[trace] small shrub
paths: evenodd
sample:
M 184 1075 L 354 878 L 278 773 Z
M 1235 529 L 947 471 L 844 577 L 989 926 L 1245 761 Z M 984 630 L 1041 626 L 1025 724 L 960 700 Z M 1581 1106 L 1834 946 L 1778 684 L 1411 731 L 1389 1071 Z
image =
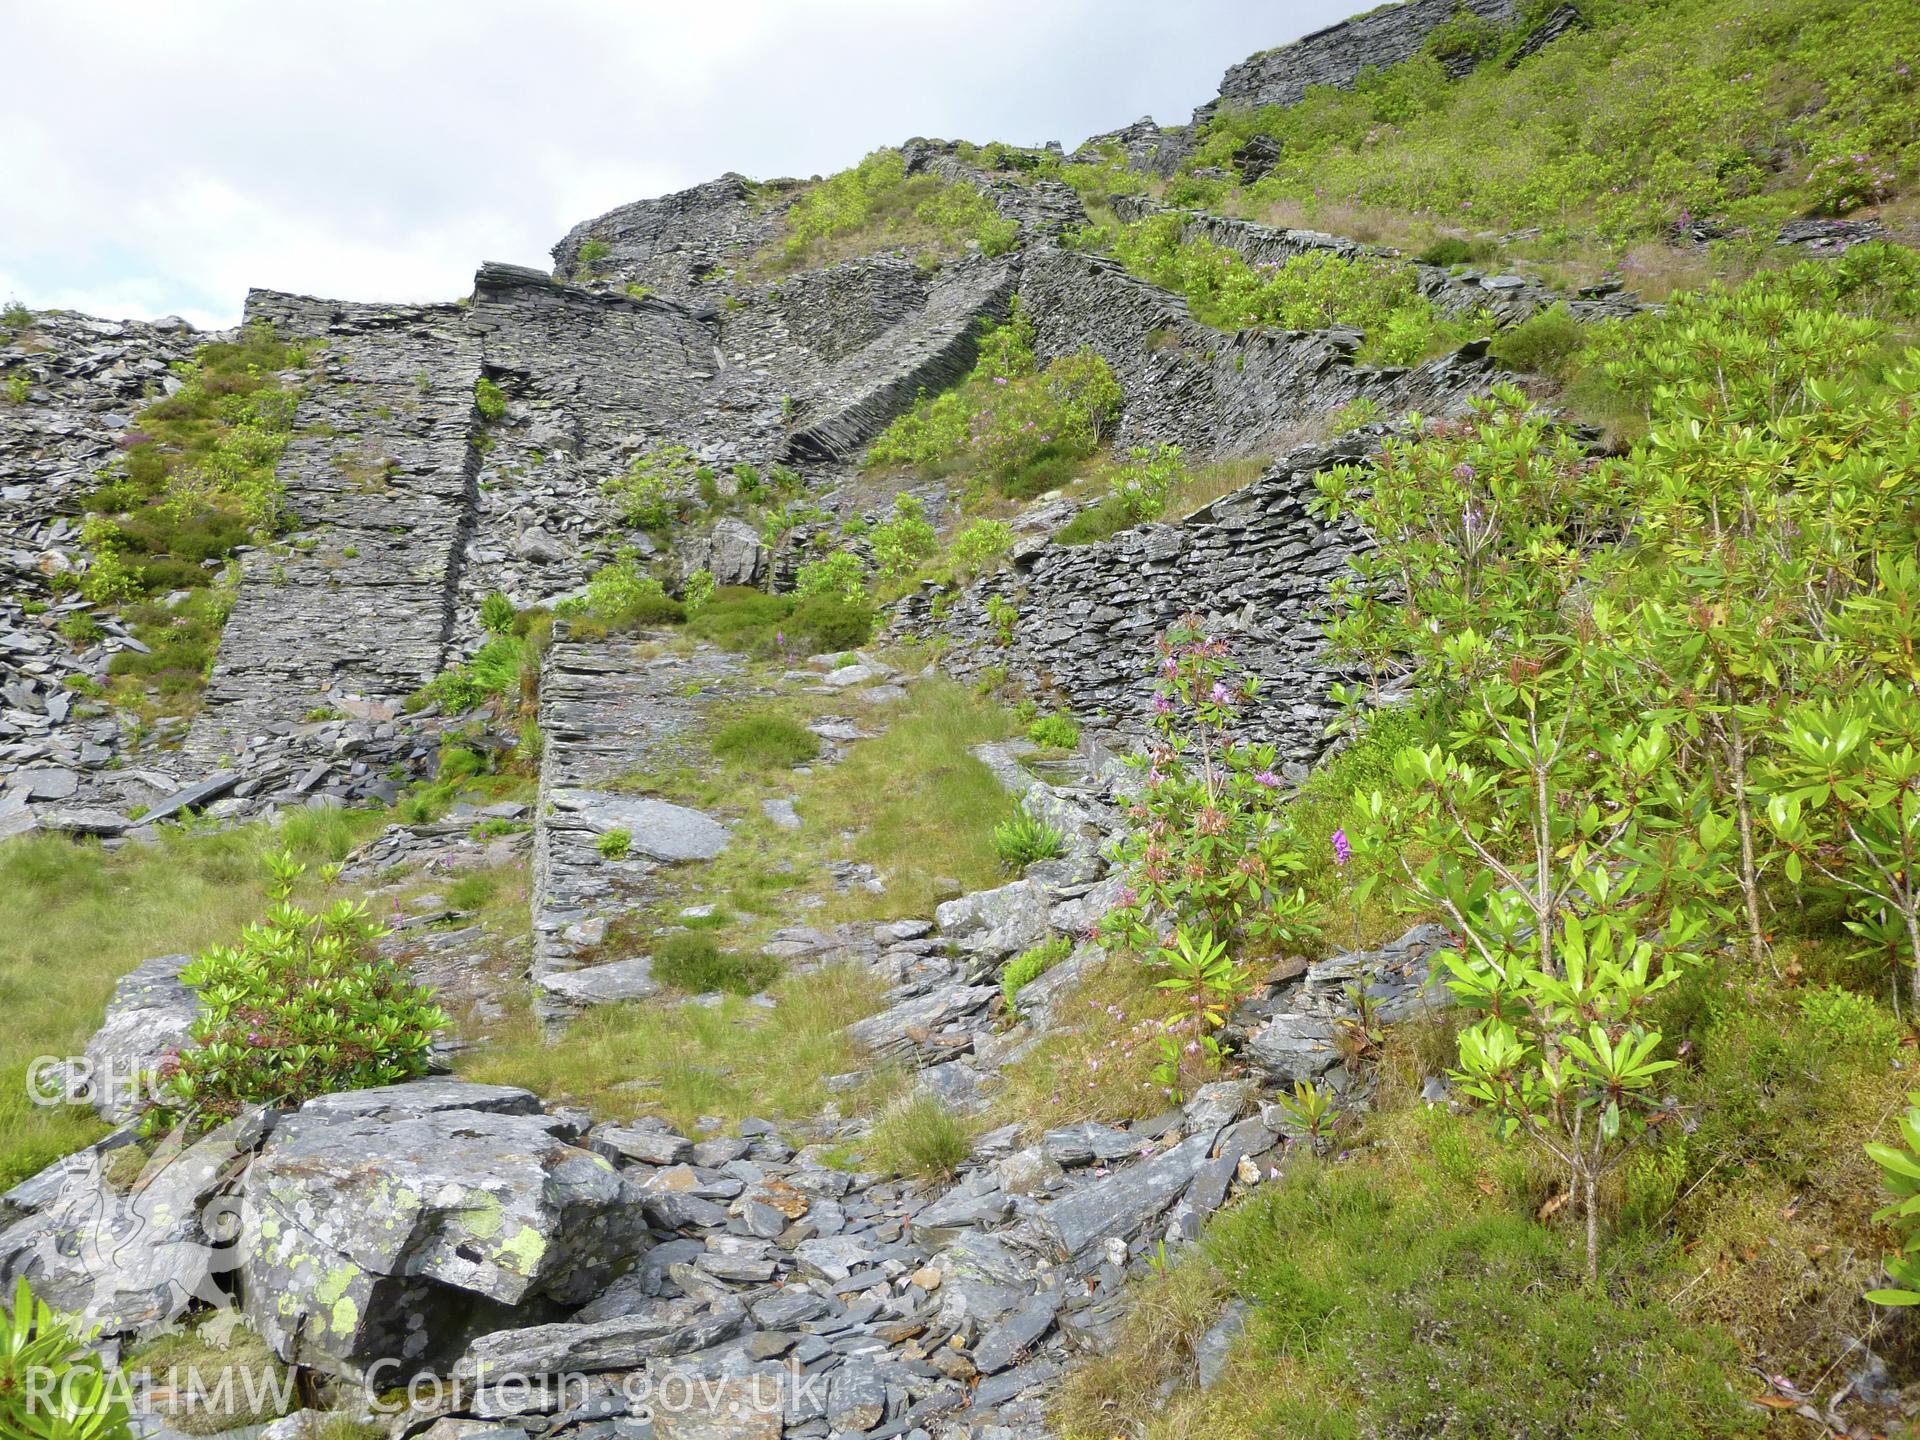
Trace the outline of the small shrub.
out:
M 1892 170 L 1881 166 L 1868 153 L 1851 152 L 1826 158 L 1815 165 L 1806 180 L 1812 213 L 1838 216 L 1887 199 L 1894 191 L 1896 177 Z
M 858 556 L 850 551 L 837 551 L 823 559 L 801 566 L 796 576 L 796 593 L 803 599 L 827 597 L 849 602 L 860 602 L 866 600 L 865 568 Z
M 1498 334 L 1489 350 L 1491 357 L 1504 368 L 1518 372 L 1537 374 L 1558 380 L 1566 380 L 1573 367 L 1573 362 L 1585 343 L 1585 335 L 1581 325 L 1562 304 L 1557 304 Z
M 589 578 L 585 598 L 586 613 L 606 627 L 615 629 L 680 621 L 685 618 L 685 607 L 667 595 L 661 582 L 643 570 L 637 550 L 621 550 L 612 561 L 601 567 Z
M 1422 263 L 1442 267 L 1470 264 L 1476 257 L 1476 249 L 1470 242 L 1457 237 L 1447 236 L 1434 241 L 1418 253 L 1416 257 Z
M 621 860 L 627 857 L 631 848 L 631 833 L 623 828 L 616 828 L 601 834 L 595 841 L 595 849 L 604 858 L 611 860 Z
M 895 497 L 893 512 L 889 520 L 872 528 L 869 543 L 877 572 L 883 580 L 898 580 L 908 575 L 935 553 L 937 542 L 934 530 L 924 517 L 924 504 L 914 496 L 902 493 Z
M 993 834 L 993 848 L 1002 865 L 1014 872 L 1036 862 L 1056 858 L 1065 853 L 1065 839 L 1062 832 L 1022 808 L 1016 807 L 1010 816 L 995 827 Z
M 717 588 L 715 578 L 710 570 L 702 568 L 692 572 L 683 583 L 682 603 L 689 617 L 695 614 L 712 600 Z
M 713 739 L 712 748 L 716 757 L 760 769 L 790 768 L 813 759 L 819 754 L 819 739 L 811 731 L 789 716 L 769 712 L 744 716 L 724 726 Z
M 32 312 L 23 304 L 15 300 L 9 302 L 4 309 L 0 311 L 0 329 L 10 332 L 17 332 L 32 324 Z
M 949 545 L 949 553 L 955 573 L 969 574 L 982 570 L 1008 553 L 1012 548 L 1014 537 L 1011 527 L 1005 521 L 979 520 L 970 524 L 955 535 Z
M 694 931 L 672 931 L 659 938 L 652 947 L 653 973 L 662 983 L 690 994 L 721 992 L 746 996 L 764 990 L 780 977 L 781 967 L 776 960 L 761 954 L 743 955 L 721 950 L 711 935 Z
M 17 406 L 26 404 L 31 395 L 32 385 L 30 378 L 25 372 L 17 372 L 7 376 L 4 383 L 5 394 L 9 403 Z
M 674 523 L 699 488 L 702 469 L 692 451 L 684 445 L 660 445 L 634 457 L 624 472 L 603 482 L 602 491 L 614 500 L 624 522 L 637 528 L 653 532 L 664 531 Z
M 804 598 L 793 610 L 787 632 L 789 639 L 800 642 L 804 648 L 814 653 L 853 649 L 865 644 L 871 639 L 877 620 L 876 612 L 862 599 L 852 599 L 836 594 L 820 594 Z
M 1001 595 L 989 595 L 985 607 L 988 620 L 993 625 L 997 644 L 1010 646 L 1020 611 L 1014 602 Z
M 506 414 L 506 394 L 498 384 L 484 376 L 475 382 L 474 401 L 476 409 L 484 421 L 490 424 L 499 422 Z
M 162 1098 L 145 1120 L 151 1134 L 190 1115 L 199 1123 L 217 1123 L 256 1103 L 290 1108 L 320 1094 L 398 1083 L 424 1074 L 433 1035 L 450 1021 L 401 965 L 377 953 L 374 945 L 389 932 L 370 918 L 365 902 L 342 901 L 314 914 L 291 903 L 292 888 L 305 867 L 283 852 L 269 858 L 271 907 L 261 921 L 246 928 L 234 946 L 215 946 L 198 955 L 182 972 L 182 981 L 200 992 L 200 1013 L 190 1033 L 193 1044 L 162 1070 Z
M 1027 950 L 1007 963 L 1001 977 L 1002 995 L 1006 1010 L 1011 1014 L 1016 1008 L 1015 998 L 1020 990 L 1072 953 L 1071 937 L 1057 935 Z
M 1028 740 L 1037 745 L 1066 750 L 1074 749 L 1078 745 L 1080 737 L 1079 727 L 1070 714 L 1061 712 L 1041 717 L 1030 724 L 1026 732 Z

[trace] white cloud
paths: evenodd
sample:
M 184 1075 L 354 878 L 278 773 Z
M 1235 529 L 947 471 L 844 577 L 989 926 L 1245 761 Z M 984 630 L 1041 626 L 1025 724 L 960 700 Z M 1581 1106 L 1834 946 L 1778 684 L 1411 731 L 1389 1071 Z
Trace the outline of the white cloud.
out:
M 733 169 L 759 177 L 830 172 L 912 134 L 1072 143 L 1150 112 L 1171 123 L 1211 96 L 1226 65 L 1339 17 L 1349 0 L 1272 4 L 1202 0 L 1180 6 L 1134 0 L 743 0 L 552 0 L 538 7 L 505 0 L 292 0 L 268 7 L 243 0 L 91 0 L 83 6 L 0 0 L 0 51 L 12 59 L 0 106 L 6 177 L 0 185 L 0 297 L 129 317 L 179 313 L 201 325 L 232 323 L 250 285 L 365 299 L 447 299 L 467 292 L 475 265 L 488 258 L 545 266 L 548 247 L 579 219 Z

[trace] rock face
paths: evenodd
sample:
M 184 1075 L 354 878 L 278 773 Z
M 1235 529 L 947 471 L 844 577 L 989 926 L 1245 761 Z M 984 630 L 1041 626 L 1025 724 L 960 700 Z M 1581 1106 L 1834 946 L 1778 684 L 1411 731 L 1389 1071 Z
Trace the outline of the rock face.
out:
M 1364 68 L 1385 68 L 1420 53 L 1433 31 L 1464 10 L 1502 27 L 1513 22 L 1519 10 L 1516 0 L 1406 0 L 1400 4 L 1384 5 L 1233 65 L 1225 73 L 1216 99 L 1194 112 L 1196 129 L 1222 106 L 1292 105 L 1312 86 L 1349 87 Z
M 570 1142 L 578 1135 L 565 1122 L 527 1111 L 533 1096 L 491 1087 L 428 1082 L 354 1095 L 349 1103 L 316 1102 L 284 1121 L 249 1169 L 242 1193 L 244 1225 L 255 1241 L 241 1277 L 250 1318 L 281 1358 L 347 1375 L 381 1358 L 425 1366 L 450 1362 L 470 1336 L 506 1323 L 505 1316 L 580 1305 L 644 1249 L 644 1226 L 629 1188 L 606 1160 Z

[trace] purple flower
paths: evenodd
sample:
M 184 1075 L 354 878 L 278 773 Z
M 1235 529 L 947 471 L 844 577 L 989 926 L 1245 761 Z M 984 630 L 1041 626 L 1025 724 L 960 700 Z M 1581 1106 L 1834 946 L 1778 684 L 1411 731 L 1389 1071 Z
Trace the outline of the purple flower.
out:
M 1170 698 L 1164 695 L 1157 695 L 1154 700 L 1153 707 L 1157 714 L 1164 715 L 1172 713 L 1174 707 Z
M 776 629 L 776 641 L 777 645 L 784 649 L 786 643 L 783 630 Z
M 1231 699 L 1230 694 L 1224 685 L 1216 680 L 1211 688 L 1210 699 L 1215 705 L 1227 705 Z
M 1280 777 L 1271 770 L 1267 769 L 1259 772 L 1252 777 L 1255 782 L 1263 787 L 1270 789 L 1278 788 L 1281 783 Z
M 1331 841 L 1335 864 L 1343 867 L 1351 860 L 1352 848 L 1344 828 L 1339 828 L 1332 834 Z
M 1170 654 L 1163 660 L 1163 669 L 1165 674 L 1170 677 L 1176 676 L 1178 669 L 1178 663 L 1176 657 Z
M 1455 467 L 1454 473 L 1455 478 L 1463 482 L 1471 482 L 1475 477 L 1477 472 L 1472 464 L 1464 462 Z
M 1007 378 L 1002 376 L 993 377 L 995 384 L 1005 386 L 1008 382 Z

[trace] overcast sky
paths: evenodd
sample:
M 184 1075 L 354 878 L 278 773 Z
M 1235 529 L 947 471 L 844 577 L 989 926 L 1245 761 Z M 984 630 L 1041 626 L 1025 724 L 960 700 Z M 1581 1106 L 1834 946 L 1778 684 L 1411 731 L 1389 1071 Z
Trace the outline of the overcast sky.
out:
M 361 300 L 445 299 L 468 293 L 475 265 L 490 258 L 548 267 L 548 247 L 579 219 L 735 170 L 756 178 L 833 172 L 877 146 L 916 135 L 1072 145 L 1148 113 L 1174 124 L 1212 95 L 1227 64 L 1365 7 L 1354 0 L 644 0 L 0 0 L 0 298 L 118 317 L 178 313 L 205 327 L 234 323 L 249 285 Z

